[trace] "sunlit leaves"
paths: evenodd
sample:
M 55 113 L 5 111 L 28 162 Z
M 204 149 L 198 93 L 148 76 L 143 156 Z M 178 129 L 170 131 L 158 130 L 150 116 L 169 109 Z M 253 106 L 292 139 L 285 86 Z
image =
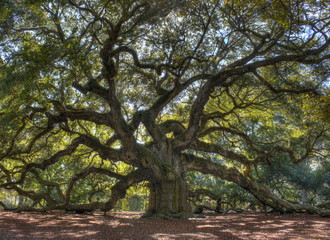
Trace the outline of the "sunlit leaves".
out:
M 315 17 L 314 14 L 325 14 L 326 10 L 325 1 L 296 0 L 295 1 L 281 0 L 270 1 L 260 0 L 243 1 L 239 0 L 228 0 L 224 2 L 227 7 L 239 13 L 252 14 L 256 12 L 260 12 L 263 20 L 272 20 L 282 25 L 283 27 L 288 28 L 297 27 L 310 24 L 309 20 L 310 21 Z
M 328 95 L 320 96 L 307 96 L 304 102 L 305 115 L 307 119 L 310 119 L 314 121 L 320 121 L 318 120 L 324 121 L 328 123 L 330 123 L 330 98 L 329 93 Z

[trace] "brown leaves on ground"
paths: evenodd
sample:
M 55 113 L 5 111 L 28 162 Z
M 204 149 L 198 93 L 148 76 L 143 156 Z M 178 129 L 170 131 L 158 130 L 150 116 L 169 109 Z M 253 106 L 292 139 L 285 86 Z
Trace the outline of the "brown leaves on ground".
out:
M 70 214 L 62 212 L 40 213 L 22 213 L 0 212 L 0 239 L 109 239 L 113 240 L 118 239 L 128 240 L 145 239 L 187 239 L 191 240 L 196 239 L 288 239 L 296 240 L 303 239 L 330 239 L 330 218 L 322 218 L 316 215 L 300 214 L 285 214 L 287 215 L 273 214 L 266 215 L 259 213 L 251 213 L 229 214 L 222 215 L 214 214 L 207 214 L 207 218 L 173 221 L 140 219 L 142 213 L 132 212 L 112 212 L 105 216 L 101 213 L 85 214 Z

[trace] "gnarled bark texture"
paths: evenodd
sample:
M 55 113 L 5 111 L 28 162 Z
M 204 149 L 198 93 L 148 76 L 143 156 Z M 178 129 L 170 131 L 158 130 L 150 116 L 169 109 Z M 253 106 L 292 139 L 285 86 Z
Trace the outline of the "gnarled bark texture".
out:
M 185 219 L 193 216 L 192 215 L 191 208 L 187 201 L 187 184 L 183 177 L 172 171 L 164 172 L 164 176 L 160 179 L 154 182 L 150 183 L 150 188 L 149 205 L 145 217 L 157 218 L 170 219 Z

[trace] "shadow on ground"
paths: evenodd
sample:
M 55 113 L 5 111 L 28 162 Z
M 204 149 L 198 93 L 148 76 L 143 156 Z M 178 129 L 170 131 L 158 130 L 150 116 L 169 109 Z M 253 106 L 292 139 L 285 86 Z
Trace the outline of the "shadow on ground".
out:
M 186 239 L 271 239 L 330 239 L 330 218 L 322 218 L 316 215 L 300 214 L 294 214 L 278 215 L 276 214 L 266 215 L 259 213 L 251 213 L 229 214 L 224 215 L 208 214 L 207 218 L 175 221 L 139 219 L 142 213 L 132 212 L 113 212 L 104 217 L 101 213 L 85 214 L 70 214 L 62 212 L 40 213 L 24 213 L 0 212 L 0 239 L 109 239 L 113 240 L 118 239 L 128 240 L 145 239 L 175 239 L 179 240 Z

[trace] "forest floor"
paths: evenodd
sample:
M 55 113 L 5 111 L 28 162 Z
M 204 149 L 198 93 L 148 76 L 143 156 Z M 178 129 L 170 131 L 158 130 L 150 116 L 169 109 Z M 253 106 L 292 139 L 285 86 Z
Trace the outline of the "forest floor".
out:
M 205 218 L 172 221 L 164 220 L 155 220 L 141 219 L 142 212 L 110 212 L 104 217 L 102 213 L 80 214 L 72 214 L 61 212 L 37 213 L 17 213 L 0 211 L 0 239 L 102 239 L 121 240 L 173 239 L 180 240 L 187 239 L 191 240 L 196 239 L 286 239 L 298 240 L 303 239 L 309 240 L 316 239 L 330 239 L 330 218 L 323 218 L 315 215 L 301 214 L 287 214 L 283 215 L 277 214 L 248 213 L 230 214 L 223 214 L 207 213 Z

